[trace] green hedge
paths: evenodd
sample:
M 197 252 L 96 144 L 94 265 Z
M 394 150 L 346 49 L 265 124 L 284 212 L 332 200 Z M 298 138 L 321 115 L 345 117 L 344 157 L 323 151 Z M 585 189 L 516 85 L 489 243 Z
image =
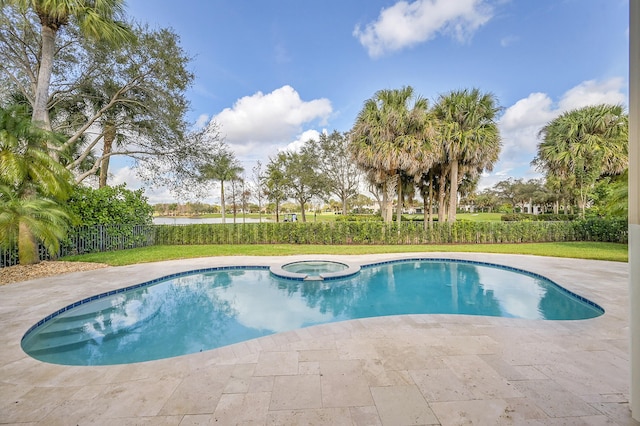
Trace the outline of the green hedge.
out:
M 408 222 L 386 224 L 378 221 L 354 221 L 302 223 L 203 224 L 185 225 L 110 225 L 75 228 L 61 244 L 59 256 L 115 250 L 153 245 L 245 244 L 386 245 L 488 243 L 513 243 L 583 241 L 628 243 L 628 224 L 626 219 L 609 219 L 592 218 L 581 220 L 558 222 L 485 222 L 459 221 L 452 223 L 433 223 L 425 229 L 422 222 Z M 0 250 L 0 267 L 9 266 L 18 262 L 15 248 L 7 250 Z M 42 249 L 39 257 L 44 260 L 51 257 Z
M 587 219 L 567 222 L 484 222 L 460 221 L 453 223 L 435 223 L 425 229 L 422 222 L 407 222 L 387 224 L 373 221 L 353 221 L 301 223 L 203 224 L 191 225 L 160 225 L 155 227 L 154 241 L 156 245 L 236 244 L 426 244 L 493 243 L 549 242 L 572 241 L 594 241 L 628 243 L 628 226 L 626 220 Z

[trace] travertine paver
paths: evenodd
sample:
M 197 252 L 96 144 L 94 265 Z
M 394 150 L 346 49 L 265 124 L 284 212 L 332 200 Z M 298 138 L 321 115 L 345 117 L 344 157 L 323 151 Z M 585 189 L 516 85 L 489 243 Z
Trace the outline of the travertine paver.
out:
M 355 320 L 291 331 L 196 354 L 136 364 L 95 367 L 70 367 L 43 363 L 30 358 L 20 349 L 20 339 L 30 326 L 53 311 L 85 297 L 173 273 L 214 266 L 277 264 L 319 256 L 209 258 L 110 268 L 12 284 L 0 288 L 0 424 L 69 425 L 217 425 L 238 424 L 261 425 L 405 425 L 420 424 L 576 425 L 593 424 L 633 425 L 628 408 L 629 378 L 627 280 L 627 264 L 521 256 L 474 254 L 413 253 L 408 255 L 322 256 L 361 264 L 406 257 L 449 257 L 505 264 L 538 273 L 602 305 L 607 312 L 599 318 L 581 321 L 541 321 L 450 315 L 412 315 Z
M 281 410 L 318 408 L 322 408 L 321 385 L 320 375 L 300 375 L 298 376 L 276 376 L 273 389 L 271 395 L 271 400 L 270 409 L 274 411 Z
M 431 408 L 416 386 L 389 386 L 385 387 L 372 387 L 371 391 L 383 425 L 416 425 L 437 424 L 439 423 Z

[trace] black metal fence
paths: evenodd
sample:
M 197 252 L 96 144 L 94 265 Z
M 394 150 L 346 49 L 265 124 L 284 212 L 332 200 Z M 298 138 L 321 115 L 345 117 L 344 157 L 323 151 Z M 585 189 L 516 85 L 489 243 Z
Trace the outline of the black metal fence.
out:
M 154 237 L 155 233 L 153 225 L 99 225 L 95 226 L 85 226 L 75 228 L 69 232 L 67 238 L 61 242 L 59 251 L 54 257 L 43 246 L 39 247 L 39 257 L 41 261 L 70 255 L 110 251 L 149 246 L 154 244 Z M 0 268 L 18 264 L 18 253 L 17 244 L 11 244 L 10 248 L 0 249 Z

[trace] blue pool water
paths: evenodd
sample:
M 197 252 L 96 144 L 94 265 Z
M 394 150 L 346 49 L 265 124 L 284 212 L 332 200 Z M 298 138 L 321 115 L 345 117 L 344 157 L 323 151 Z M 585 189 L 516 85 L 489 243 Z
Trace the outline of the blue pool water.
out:
M 32 357 L 47 362 L 69 365 L 106 365 L 138 362 L 171 357 L 208 350 L 271 334 L 313 325 L 357 318 L 404 314 L 463 314 L 535 319 L 570 320 L 593 318 L 602 314 L 603 310 L 596 305 L 565 290 L 543 277 L 493 265 L 461 261 L 440 261 L 416 259 L 364 266 L 359 274 L 345 279 L 326 281 L 302 281 L 281 279 L 269 273 L 268 269 L 253 267 L 224 268 L 174 276 L 81 301 L 51 315 L 34 326 L 23 338 L 22 347 Z

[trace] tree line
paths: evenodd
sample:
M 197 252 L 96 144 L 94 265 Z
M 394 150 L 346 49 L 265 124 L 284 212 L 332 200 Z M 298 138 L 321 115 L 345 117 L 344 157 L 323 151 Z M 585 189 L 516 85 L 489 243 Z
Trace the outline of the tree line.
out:
M 588 206 L 598 215 L 624 215 L 626 210 L 628 118 L 621 105 L 594 105 L 565 112 L 540 129 L 537 153 L 532 163 L 546 177 L 537 180 L 508 179 L 480 192 L 477 187 L 481 173 L 491 170 L 498 159 L 501 147 L 501 139 L 496 121 L 500 108 L 494 95 L 475 89 L 455 90 L 440 96 L 430 109 L 427 100 L 415 95 L 411 86 L 395 90 L 380 90 L 366 101 L 350 132 L 322 134 L 318 141 L 310 140 L 297 152 L 282 152 L 271 158 L 263 175 L 258 173 L 253 185 L 254 191 L 274 203 L 277 214 L 282 203 L 289 199 L 298 203 L 304 222 L 306 206 L 314 197 L 326 200 L 335 195 L 342 204 L 343 213 L 347 214 L 347 207 L 365 184 L 378 202 L 381 214 L 387 223 L 393 220 L 392 208 L 395 203 L 397 221 L 401 221 L 403 208 L 422 197 L 425 227 L 429 226 L 436 211 L 439 221 L 455 221 L 459 202 L 491 211 L 523 211 L 525 206 L 540 205 L 544 211 L 572 213 L 575 205 L 583 217 Z M 231 179 L 240 179 L 241 168 L 237 163 Z M 221 182 L 226 178 L 219 173 L 216 178 Z
M 495 118 L 500 109 L 494 95 L 476 89 L 453 91 L 440 97 L 433 108 L 428 108 L 428 100 L 415 95 L 411 86 L 395 90 L 381 90 L 365 103 L 352 129 L 344 134 L 336 131 L 306 142 L 299 151 L 284 151 L 269 159 L 264 172 L 254 170 L 254 193 L 259 198 L 263 196 L 275 204 L 276 220 L 279 221 L 279 205 L 292 198 L 300 207 L 302 222 L 306 221 L 306 207 L 313 198 L 327 200 L 334 195 L 342 204 L 342 212 L 346 214 L 349 201 L 359 194 L 361 184 L 366 184 L 380 205 L 381 214 L 386 222 L 392 221 L 392 201 L 396 198 L 397 218 L 400 222 L 404 202 L 418 193 L 424 199 L 425 226 L 433 221 L 432 206 L 437 203 L 438 219 L 443 220 L 455 221 L 459 192 L 472 190 L 483 170 L 491 170 L 499 155 L 501 142 Z M 221 184 L 221 211 L 225 211 L 224 182 L 244 181 L 240 176 L 243 170 L 231 152 L 223 148 L 224 156 L 212 158 L 212 164 L 201 170 L 201 180 L 214 180 Z

